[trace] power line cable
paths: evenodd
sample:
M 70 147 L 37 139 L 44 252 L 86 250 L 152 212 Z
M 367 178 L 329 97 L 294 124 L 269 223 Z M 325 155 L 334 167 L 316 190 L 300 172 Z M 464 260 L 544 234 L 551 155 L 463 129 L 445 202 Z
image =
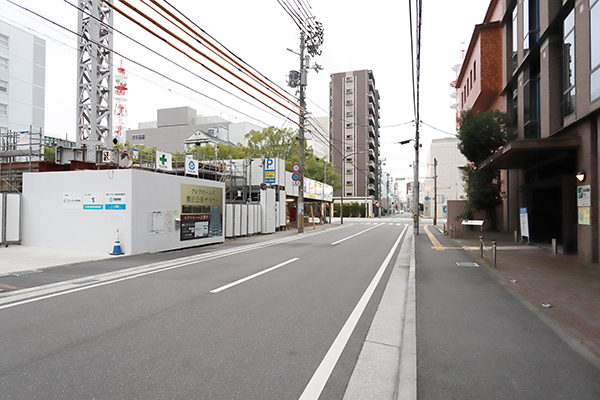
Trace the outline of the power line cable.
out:
M 219 41 L 199 26 L 193 21 L 168 1 L 166 0 L 162 0 L 185 19 L 216 43 L 223 49 L 259 75 L 264 79 L 282 91 L 293 97 L 297 100 L 297 96 L 291 94 L 284 88 L 277 84 L 261 73 L 241 58 L 234 53 Z
M 258 98 L 226 78 L 172 43 L 138 21 L 113 4 L 107 3 L 114 10 L 155 37 L 161 40 L 193 61 L 197 63 L 212 73 L 233 86 L 242 92 L 286 119 L 285 115 L 275 109 Z M 204 54 L 179 37 L 157 23 L 152 19 L 136 8 L 129 5 L 125 0 L 121 0 L 121 2 L 129 7 L 134 11 L 141 15 L 157 26 L 189 47 L 206 58 L 211 59 Z M 295 113 L 297 113 L 291 109 L 278 101 L 258 90 L 262 94 L 274 101 L 281 106 Z M 253 85 L 249 85 L 245 80 L 244 82 L 256 90 L 257 90 Z M 231 73 L 231 72 L 221 66 L 221 68 Z
M 280 92 L 264 81 L 249 70 L 243 65 L 229 55 L 224 52 L 216 46 L 172 12 L 160 4 L 155 0 L 149 0 L 154 4 L 163 12 L 167 14 L 168 17 L 158 11 L 144 0 L 140 0 L 146 5 L 194 40 L 206 48 L 218 57 L 236 69 L 252 79 L 266 89 L 287 102 L 296 106 L 286 95 L 291 96 L 286 91 Z M 168 18 L 170 17 L 186 28 L 188 32 Z
M 111 49 L 107 48 L 104 44 L 90 40 L 94 44 L 112 52 L 114 54 L 118 55 L 124 59 L 174 83 L 202 96 L 236 112 L 262 124 L 267 126 L 269 125 L 260 120 L 234 108 L 225 104 L 218 100 L 196 90 L 187 85 L 176 80 L 131 58 Z M 34 11 L 11 0 L 4 0 L 50 23 L 67 31 L 74 35 L 85 39 L 84 36 Z M 73 5 L 64 0 L 68 4 Z

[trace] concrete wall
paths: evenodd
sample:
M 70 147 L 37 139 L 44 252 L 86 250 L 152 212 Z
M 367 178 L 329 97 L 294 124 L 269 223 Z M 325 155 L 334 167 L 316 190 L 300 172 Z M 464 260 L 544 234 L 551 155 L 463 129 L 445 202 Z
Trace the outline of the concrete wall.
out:
M 23 192 L 22 245 L 112 252 L 118 228 L 123 252 L 129 254 L 163 251 L 224 241 L 224 183 L 138 170 L 99 170 L 87 171 L 24 173 Z M 197 207 L 192 214 L 191 206 Z M 211 214 L 216 210 L 218 217 Z M 182 234 L 182 225 L 186 233 Z

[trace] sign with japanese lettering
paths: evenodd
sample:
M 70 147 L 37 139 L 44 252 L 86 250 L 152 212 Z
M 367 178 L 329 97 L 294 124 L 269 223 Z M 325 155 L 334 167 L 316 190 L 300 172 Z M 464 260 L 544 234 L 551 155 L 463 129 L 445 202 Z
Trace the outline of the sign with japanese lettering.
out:
M 222 215 L 223 193 L 223 188 L 198 185 L 186 184 L 181 184 L 181 220 L 180 241 L 197 239 L 207 237 L 221 236 L 223 232 L 222 227 Z
M 578 186 L 577 189 L 577 206 L 580 207 L 590 207 L 591 205 L 591 185 L 586 185 L 582 186 Z
M 276 158 L 266 158 L 265 162 L 264 173 L 264 182 L 267 183 L 271 184 L 276 183 Z

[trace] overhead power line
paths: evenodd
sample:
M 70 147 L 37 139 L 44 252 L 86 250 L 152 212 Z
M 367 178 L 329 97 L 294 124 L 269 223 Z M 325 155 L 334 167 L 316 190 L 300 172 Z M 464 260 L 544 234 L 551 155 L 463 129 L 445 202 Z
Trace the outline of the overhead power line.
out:
M 257 97 L 225 77 L 221 74 L 165 38 L 128 14 L 115 5 L 107 2 L 110 7 L 121 15 L 140 27 L 153 36 L 161 40 L 177 51 L 184 55 L 204 68 L 208 71 L 230 84 L 242 92 L 286 119 L 285 115 Z M 299 113 L 270 96 L 238 76 L 204 53 L 176 34 L 159 23 L 142 11 L 133 6 L 125 0 L 119 0 L 129 8 L 160 29 L 206 59 L 210 61 L 233 76 L 272 101 L 288 110 L 297 114 Z

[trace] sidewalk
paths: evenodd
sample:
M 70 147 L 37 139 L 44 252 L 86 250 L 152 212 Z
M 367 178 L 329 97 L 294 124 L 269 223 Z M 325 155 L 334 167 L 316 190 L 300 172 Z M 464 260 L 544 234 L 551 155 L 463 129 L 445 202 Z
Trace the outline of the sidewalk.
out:
M 554 256 L 550 250 L 537 246 L 514 242 L 510 235 L 487 232 L 457 232 L 455 241 L 460 246 L 468 246 L 473 257 L 482 264 L 512 293 L 533 311 L 559 335 L 600 369 L 600 265 L 582 263 L 577 257 L 559 254 Z M 492 254 L 492 239 L 497 241 L 496 268 L 493 267 Z M 480 258 L 479 241 L 480 233 L 484 238 L 484 258 Z
M 27 246 L 15 245 L 11 245 L 7 247 L 0 247 L 0 277 L 3 276 L 19 274 L 25 274 L 30 271 L 36 271 L 40 269 L 60 266 L 92 261 L 109 258 L 111 257 L 108 252 L 102 253 L 86 251 Z

